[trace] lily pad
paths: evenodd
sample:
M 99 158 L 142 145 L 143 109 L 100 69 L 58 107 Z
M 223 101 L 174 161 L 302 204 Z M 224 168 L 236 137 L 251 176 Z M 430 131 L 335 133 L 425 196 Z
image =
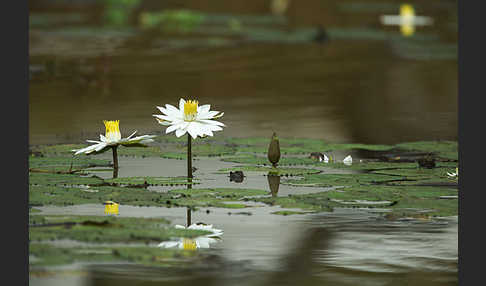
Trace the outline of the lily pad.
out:
M 99 184 L 104 183 L 102 179 L 95 177 L 82 177 L 78 175 L 74 174 L 62 174 L 40 173 L 29 173 L 29 185 L 38 185 L 53 186 L 57 185 L 62 186 L 84 185 L 93 184 Z
M 186 237 L 190 238 L 202 235 L 210 234 L 206 231 L 178 229 L 169 226 L 169 222 L 161 218 L 147 218 L 143 219 L 107 216 L 69 216 L 63 215 L 51 216 L 33 215 L 29 217 L 29 241 L 37 241 L 66 239 L 88 242 L 141 242 L 145 243 L 152 242 L 160 242 L 175 237 Z
M 46 270 L 44 266 L 64 265 L 76 262 L 92 262 L 96 263 L 105 262 L 130 262 L 155 267 L 175 267 L 179 268 L 189 267 L 193 265 L 197 257 L 204 256 L 203 253 L 195 251 L 179 251 L 179 249 L 166 249 L 150 246 L 102 246 L 92 245 L 73 248 L 67 247 L 60 247 L 50 244 L 33 242 L 29 244 L 29 255 L 36 259 L 29 259 L 30 275 L 35 275 L 37 271 L 42 271 L 44 274 Z

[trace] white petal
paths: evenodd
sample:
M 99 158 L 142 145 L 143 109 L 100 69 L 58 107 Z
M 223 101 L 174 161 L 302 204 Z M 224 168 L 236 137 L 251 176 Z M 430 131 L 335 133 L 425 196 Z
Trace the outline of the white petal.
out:
M 166 106 L 165 108 L 161 107 L 158 107 L 158 108 L 161 112 L 167 116 L 178 116 L 179 112 L 179 110 L 175 107 L 172 105 L 168 104 L 164 105 Z
M 74 155 L 77 155 L 83 153 L 88 154 L 92 152 L 100 146 L 105 146 L 107 145 L 103 142 L 102 142 L 95 144 L 78 150 L 74 150 L 76 151 Z
M 207 119 L 211 119 L 219 113 L 218 111 L 211 111 L 207 112 L 204 112 L 198 113 L 198 117 L 197 118 L 198 120 Z
M 100 141 L 103 142 L 107 142 L 108 141 L 106 137 L 104 135 L 100 134 Z
M 159 110 L 160 111 L 164 114 L 167 115 L 167 111 L 166 108 L 160 106 L 156 106 Z
M 197 139 L 197 137 L 200 133 L 201 135 L 201 129 L 196 125 L 198 124 L 190 124 L 187 129 L 187 131 L 191 136 L 193 139 Z
M 211 238 L 203 237 L 199 237 L 195 239 L 197 247 L 198 248 L 210 248 L 210 243 L 213 242 Z
M 222 112 L 219 114 L 214 116 L 213 119 L 215 119 L 220 118 L 224 116 L 224 112 Z
M 210 130 L 206 130 L 205 134 L 209 136 L 214 136 L 213 132 Z
M 177 124 L 169 126 L 166 130 L 166 134 L 167 134 L 174 131 L 175 130 L 180 128 L 181 126 L 180 124 Z
M 107 144 L 103 142 L 103 143 L 98 144 L 98 146 L 93 150 L 96 152 L 100 151 L 101 150 L 107 146 Z
M 324 156 L 323 161 L 326 163 L 330 162 L 329 161 L 328 155 L 327 157 L 324 153 Z
M 219 131 L 223 130 L 220 126 L 210 125 L 205 125 L 212 131 Z
M 180 137 L 184 135 L 187 131 L 188 130 L 182 129 L 177 129 L 176 132 L 176 137 Z
M 168 114 L 166 115 L 178 117 L 180 116 L 180 110 L 175 107 L 175 106 L 168 104 L 166 104 L 166 109 L 168 112 Z
M 352 158 L 349 154 L 343 161 L 344 164 L 348 165 L 352 164 Z
M 178 247 L 180 243 L 179 241 L 165 241 L 167 242 L 163 242 L 158 245 L 158 247 L 169 248 L 171 248 Z
M 179 104 L 179 112 L 183 117 L 184 111 L 185 100 L 181 98 Z
M 157 120 L 159 124 L 167 126 L 173 124 L 170 122 L 166 121 L 156 118 L 156 120 Z
M 205 113 L 209 112 L 210 108 L 210 105 L 209 104 L 205 104 L 205 105 L 198 106 L 198 108 L 197 112 L 200 113 Z
M 177 119 L 179 119 L 172 116 L 160 115 L 158 115 L 154 114 L 153 116 L 160 120 L 164 121 L 168 121 L 171 122 Z
M 187 228 L 181 225 L 175 225 L 174 228 L 179 229 L 185 229 Z
M 136 131 L 138 130 L 134 131 L 131 135 L 126 138 L 129 139 L 138 132 Z
M 213 120 L 203 119 L 199 119 L 198 121 L 205 124 L 212 125 L 225 126 L 223 123 Z

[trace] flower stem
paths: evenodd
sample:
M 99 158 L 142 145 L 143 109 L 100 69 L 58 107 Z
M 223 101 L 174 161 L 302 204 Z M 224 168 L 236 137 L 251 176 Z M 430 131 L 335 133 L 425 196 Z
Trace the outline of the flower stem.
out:
M 118 170 L 118 164 L 117 149 L 118 146 L 114 146 L 112 147 L 113 155 L 113 163 L 114 169 Z
M 188 182 L 191 183 L 192 181 L 193 176 L 192 173 L 192 158 L 191 141 L 191 136 L 192 135 L 188 134 L 187 159 L 187 166 Z
M 187 207 L 187 226 L 188 228 L 191 224 L 191 208 Z

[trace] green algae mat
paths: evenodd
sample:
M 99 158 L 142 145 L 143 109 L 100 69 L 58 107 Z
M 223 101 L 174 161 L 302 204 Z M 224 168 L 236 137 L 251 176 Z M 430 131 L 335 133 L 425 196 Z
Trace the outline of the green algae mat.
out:
M 71 150 L 85 146 L 71 144 L 32 146 L 29 161 L 29 202 L 30 206 L 51 205 L 70 205 L 90 203 L 101 203 L 110 199 L 123 205 L 173 207 L 209 207 L 244 208 L 245 204 L 237 201 L 253 200 L 273 205 L 316 211 L 328 211 L 336 207 L 364 207 L 369 208 L 384 207 L 399 215 L 410 215 L 410 211 L 415 209 L 432 216 L 457 215 L 457 177 L 448 176 L 458 166 L 457 141 L 433 141 L 411 142 L 389 145 L 345 144 L 327 143 L 321 140 L 311 139 L 280 138 L 281 157 L 278 168 L 271 168 L 266 155 L 269 138 L 223 138 L 215 137 L 202 139 L 194 142 L 193 153 L 198 161 L 208 157 L 217 157 L 221 161 L 235 163 L 234 167 L 221 169 L 215 174 L 228 174 L 234 171 L 243 171 L 247 176 L 276 175 L 281 176 L 280 184 L 296 188 L 296 193 L 288 197 L 271 197 L 266 185 L 259 190 L 253 190 L 229 187 L 221 187 L 198 189 L 200 182 L 197 177 L 190 183 L 183 177 L 129 177 L 105 179 L 92 175 L 88 168 L 99 167 L 109 171 L 111 160 L 102 158 L 97 155 L 89 156 L 84 155 L 73 157 Z M 145 148 L 120 148 L 119 156 L 154 157 L 176 159 L 185 159 L 185 139 L 181 138 L 159 136 L 151 147 Z M 320 162 L 308 155 L 314 152 L 324 153 L 332 159 L 329 163 Z M 305 187 L 324 188 L 334 187 L 331 191 L 309 194 L 305 194 Z M 336 159 L 347 154 L 353 154 L 353 164 L 347 165 Z M 418 163 L 423 157 L 433 161 L 433 167 L 423 167 Z M 148 186 L 163 186 L 172 188 L 164 192 L 150 190 Z M 329 170 L 340 170 L 342 174 L 333 173 Z

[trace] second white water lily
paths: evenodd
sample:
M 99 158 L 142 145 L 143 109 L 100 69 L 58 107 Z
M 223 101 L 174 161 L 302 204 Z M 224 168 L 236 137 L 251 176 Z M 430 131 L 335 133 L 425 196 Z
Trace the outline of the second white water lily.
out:
M 119 120 L 109 121 L 103 120 L 106 130 L 105 135 L 100 134 L 100 141 L 92 140 L 87 140 L 87 142 L 94 143 L 96 144 L 80 149 L 75 149 L 71 151 L 75 152 L 74 155 L 77 155 L 82 153 L 87 154 L 92 154 L 101 153 L 111 148 L 113 149 L 114 168 L 118 168 L 118 163 L 116 151 L 116 148 L 120 145 L 128 147 L 135 147 L 146 146 L 145 144 L 155 141 L 152 138 L 156 137 L 156 135 L 145 135 L 133 137 L 137 131 L 133 132 L 131 135 L 126 138 L 121 138 L 121 133 L 119 127 Z

